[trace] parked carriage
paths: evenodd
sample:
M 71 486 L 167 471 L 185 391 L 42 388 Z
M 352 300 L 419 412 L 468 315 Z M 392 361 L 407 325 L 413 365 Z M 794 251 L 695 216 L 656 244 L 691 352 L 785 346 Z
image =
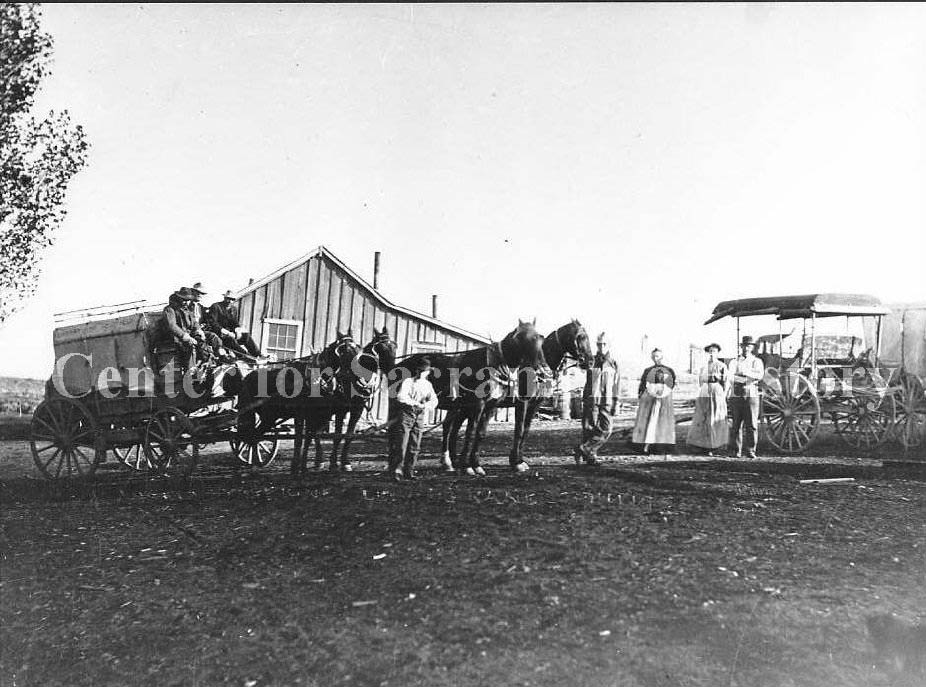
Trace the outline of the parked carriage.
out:
M 253 367 L 242 363 L 219 365 L 206 369 L 202 377 L 157 374 L 152 370 L 154 358 L 173 352 L 149 346 L 149 335 L 161 317 L 160 311 L 149 311 L 140 302 L 115 310 L 96 309 L 68 315 L 81 321 L 54 329 L 55 372 L 46 387 L 46 398 L 33 413 L 30 442 L 34 461 L 40 472 L 48 479 L 92 474 L 109 452 L 128 467 L 171 475 L 188 475 L 197 463 L 199 449 L 207 444 L 227 441 L 234 455 L 243 463 L 264 466 L 274 459 L 279 438 L 271 431 L 252 438 L 237 434 L 236 392 L 243 374 Z
M 720 302 L 705 325 L 729 316 L 735 318 L 739 342 L 740 318 L 764 315 L 774 316 L 779 322 L 779 334 L 760 337 L 758 354 L 765 364 L 766 374 L 760 385 L 762 396 L 760 416 L 765 438 L 779 451 L 793 455 L 805 451 L 819 434 L 824 416 L 831 420 L 834 433 L 847 444 L 856 448 L 873 449 L 896 433 L 898 419 L 897 382 L 892 388 L 892 375 L 880 362 L 883 318 L 892 312 L 873 296 L 850 294 L 812 294 L 808 295 L 743 299 Z M 818 330 L 823 318 L 845 318 L 845 334 L 823 336 Z M 793 350 L 786 351 L 785 339 L 794 340 L 795 330 L 785 334 L 781 323 L 786 320 L 802 321 L 803 326 Z
M 889 391 L 894 407 L 894 420 L 887 439 L 898 442 L 906 451 L 926 445 L 926 349 L 926 303 L 890 305 L 881 325 L 881 364 L 889 373 Z M 874 331 L 879 324 L 873 321 L 866 321 L 866 332 Z

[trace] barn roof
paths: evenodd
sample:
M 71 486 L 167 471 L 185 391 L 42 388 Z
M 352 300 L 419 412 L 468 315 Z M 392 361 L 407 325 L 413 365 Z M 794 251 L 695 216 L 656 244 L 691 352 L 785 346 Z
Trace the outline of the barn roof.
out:
M 485 335 L 472 332 L 405 307 L 399 306 L 386 298 L 367 281 L 325 247 L 321 245 L 316 249 L 304 255 L 276 270 L 270 274 L 253 282 L 236 293 L 239 298 L 267 284 L 311 259 L 318 257 L 329 260 L 339 269 L 348 275 L 350 279 L 356 282 L 368 293 L 369 297 L 383 307 L 478 342 L 487 344 L 491 343 L 491 339 Z
M 809 294 L 786 296 L 751 298 L 723 301 L 716 306 L 711 316 L 704 324 L 709 324 L 725 317 L 742 317 L 762 315 L 776 315 L 781 320 L 787 319 L 853 315 L 883 315 L 889 312 L 876 297 L 862 294 Z

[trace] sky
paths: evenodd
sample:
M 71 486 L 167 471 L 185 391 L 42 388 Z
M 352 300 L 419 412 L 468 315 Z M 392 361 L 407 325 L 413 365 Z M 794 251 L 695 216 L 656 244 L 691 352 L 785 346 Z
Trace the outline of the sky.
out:
M 0 328 L 0 375 L 47 377 L 53 365 L 53 312 L 141 299 L 160 303 L 179 286 L 202 280 L 213 294 L 239 288 L 323 244 L 362 275 L 371 278 L 374 250 L 383 252 L 381 291 L 396 303 L 427 313 L 436 292 L 442 320 L 500 338 L 521 319 L 535 318 L 544 333 L 577 316 L 593 335 L 607 330 L 618 357 L 638 365 L 642 346 L 661 345 L 669 364 L 685 367 L 689 344 L 735 343 L 730 325 L 702 325 L 718 301 L 732 298 L 817 292 L 871 293 L 889 302 L 926 299 L 926 6 L 901 4 L 639 5 L 46 5 L 43 25 L 55 38 L 53 75 L 41 86 L 36 111 L 67 108 L 91 140 L 89 161 L 68 189 L 68 214 L 44 260 L 37 294 Z

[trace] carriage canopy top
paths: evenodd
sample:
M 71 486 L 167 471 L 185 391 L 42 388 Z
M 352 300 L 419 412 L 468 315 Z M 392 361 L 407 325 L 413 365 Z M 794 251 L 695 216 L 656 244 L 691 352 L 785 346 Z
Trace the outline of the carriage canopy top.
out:
M 877 297 L 861 294 L 808 294 L 787 296 L 751 298 L 723 301 L 714 308 L 712 315 L 704 324 L 709 324 L 725 317 L 742 317 L 764 315 L 774 315 L 783 320 L 815 317 L 884 315 L 890 312 Z

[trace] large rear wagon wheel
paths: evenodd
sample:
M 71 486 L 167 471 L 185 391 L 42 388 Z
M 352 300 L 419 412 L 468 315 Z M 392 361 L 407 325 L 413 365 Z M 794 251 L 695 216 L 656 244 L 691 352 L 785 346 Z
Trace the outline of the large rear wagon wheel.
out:
M 916 448 L 926 443 L 926 391 L 922 382 L 914 375 L 902 372 L 891 390 L 896 406 L 896 413 L 892 430 L 892 434 L 907 450 Z
M 198 462 L 198 447 L 195 440 L 192 423 L 185 413 L 176 408 L 166 407 L 156 412 L 147 422 L 144 439 L 144 451 L 148 460 L 154 468 L 166 476 L 176 476 L 189 477 Z
M 797 373 L 783 371 L 775 378 L 764 381 L 760 415 L 766 438 L 778 451 L 789 454 L 798 454 L 806 450 L 813 440 L 819 428 L 821 416 L 821 407 L 817 392 L 807 378 Z
M 30 445 L 35 464 L 46 479 L 56 479 L 75 476 L 88 476 L 94 473 L 103 455 L 97 449 L 97 428 L 94 419 L 85 406 L 73 399 L 61 397 L 42 402 L 34 412 L 31 424 Z

